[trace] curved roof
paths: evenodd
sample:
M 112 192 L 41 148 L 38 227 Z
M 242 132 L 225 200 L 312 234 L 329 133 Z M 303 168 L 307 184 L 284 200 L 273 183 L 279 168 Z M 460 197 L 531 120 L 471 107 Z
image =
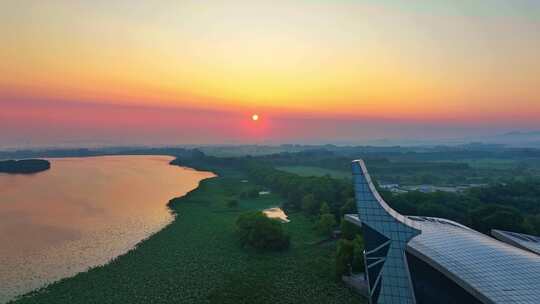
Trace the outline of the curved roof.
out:
M 499 241 L 488 236 L 452 221 L 437 218 L 417 217 L 408 217 L 418 222 L 417 226 L 423 232 L 407 243 L 407 250 L 440 271 L 481 300 L 486 303 L 540 303 L 540 256 Z
M 540 255 L 540 237 L 526 234 L 519 233 L 493 229 L 491 232 L 492 236 L 502 241 L 518 247 L 532 252 Z
M 540 256 L 502 242 L 453 221 L 437 218 L 413 216 L 403 216 L 394 210 L 382 199 L 373 185 L 371 179 L 363 161 L 359 160 L 353 162 L 353 175 L 362 175 L 368 183 L 367 187 L 355 185 L 357 189 L 357 196 L 362 201 L 365 195 L 358 195 L 358 192 L 370 192 L 375 201 L 391 216 L 401 223 L 421 232 L 407 242 L 406 250 L 423 260 L 457 283 L 484 303 L 540 303 Z

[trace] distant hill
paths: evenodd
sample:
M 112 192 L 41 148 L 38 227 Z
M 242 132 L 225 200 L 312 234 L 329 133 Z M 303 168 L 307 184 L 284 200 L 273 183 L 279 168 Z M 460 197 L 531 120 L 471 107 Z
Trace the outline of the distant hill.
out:
M 503 136 L 540 136 L 540 131 L 514 131 L 510 132 L 503 134 Z
M 12 160 L 0 161 L 0 173 L 22 174 L 26 174 L 35 173 L 43 171 L 50 169 L 50 162 L 46 160 L 36 159 L 28 159 L 24 160 Z

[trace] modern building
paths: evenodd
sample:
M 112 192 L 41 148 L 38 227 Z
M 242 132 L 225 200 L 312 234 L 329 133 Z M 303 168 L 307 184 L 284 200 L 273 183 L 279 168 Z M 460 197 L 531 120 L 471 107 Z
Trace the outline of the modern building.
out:
M 363 161 L 359 160 L 352 163 L 353 179 L 357 204 L 358 215 L 348 215 L 346 219 L 362 227 L 365 245 L 364 259 L 370 304 L 395 304 L 416 303 L 420 304 L 471 303 L 507 304 L 512 303 L 540 303 L 540 255 L 497 240 L 453 221 L 437 218 L 401 215 L 390 207 L 377 192 Z
M 526 234 L 512 232 L 492 229 L 491 235 L 501 241 L 509 244 L 540 255 L 540 237 Z

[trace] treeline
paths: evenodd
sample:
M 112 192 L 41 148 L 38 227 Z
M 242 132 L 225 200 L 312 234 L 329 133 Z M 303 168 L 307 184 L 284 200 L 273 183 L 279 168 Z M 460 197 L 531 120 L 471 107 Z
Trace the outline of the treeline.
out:
M 155 148 L 137 147 L 111 147 L 109 148 L 102 148 L 90 149 L 86 148 L 70 149 L 51 149 L 29 150 L 0 151 L 0 159 L 11 159 L 34 158 L 41 158 L 45 157 L 49 158 L 70 157 L 88 157 L 114 155 L 168 155 L 184 157 L 190 157 L 194 153 L 201 153 L 196 149 L 188 149 L 172 147 Z
M 308 215 L 316 217 L 321 215 L 321 208 L 326 213 L 332 214 L 338 223 L 343 215 L 355 211 L 354 195 L 351 182 L 347 180 L 335 179 L 328 176 L 318 177 L 305 177 L 279 170 L 267 162 L 265 157 L 228 157 L 224 158 L 205 155 L 201 153 L 189 158 L 180 157 L 170 162 L 174 165 L 187 166 L 203 170 L 211 170 L 218 173 L 234 168 L 246 173 L 248 178 L 259 184 L 270 188 L 286 199 L 282 207 L 287 210 L 302 211 Z M 257 188 L 252 190 L 258 193 Z M 249 191 L 244 194 L 249 196 Z
M 412 215 L 438 217 L 450 219 L 463 224 L 484 233 L 489 233 L 491 229 L 499 229 L 540 235 L 540 196 L 539 192 L 540 180 L 535 179 L 524 181 L 514 181 L 507 184 L 497 184 L 485 187 L 473 188 L 463 193 L 436 192 L 432 193 L 424 193 L 416 191 L 400 194 L 394 194 L 387 191 L 380 191 L 385 200 L 401 214 Z
M 357 227 L 343 219 L 344 214 L 357 213 L 352 182 L 346 179 L 336 179 L 329 176 L 316 176 L 306 177 L 276 169 L 275 166 L 284 165 L 284 155 L 256 157 L 235 157 L 223 158 L 207 156 L 202 153 L 194 153 L 192 157 L 174 160 L 173 164 L 192 166 L 201 169 L 224 171 L 232 168 L 244 172 L 249 179 L 280 194 L 285 200 L 282 207 L 289 212 L 293 210 L 300 211 L 313 218 L 317 230 L 328 237 L 339 225 L 341 233 L 336 249 L 335 270 L 336 278 L 363 270 L 363 240 Z M 417 191 L 399 194 L 379 189 L 382 196 L 391 206 L 404 215 L 430 216 L 450 219 L 487 234 L 493 229 L 498 229 L 540 235 L 540 179 L 517 179 L 504 183 L 496 183 L 486 187 L 471 189 L 463 193 L 452 193 L 446 192 L 424 193 Z M 288 237 L 274 224 L 258 225 L 269 229 L 262 230 L 253 224 L 255 216 L 247 216 L 237 223 L 243 232 L 241 242 L 259 249 L 263 248 L 282 249 L 287 247 Z M 380 158 L 367 161 L 368 168 L 386 166 L 390 167 L 396 163 Z M 300 162 L 319 157 L 320 153 L 302 153 L 303 160 L 297 155 L 287 156 L 288 160 Z M 458 167 L 447 167 L 461 169 L 457 163 Z M 350 165 L 350 158 L 346 163 Z M 401 169 L 406 168 L 404 164 Z
M 489 233 L 491 229 L 500 229 L 533 234 L 540 234 L 540 179 L 530 179 L 523 181 L 515 181 L 504 184 L 495 184 L 490 186 L 472 189 L 463 193 L 436 192 L 432 193 L 424 193 L 417 191 L 400 194 L 393 193 L 379 189 L 386 201 L 399 212 L 406 215 L 428 216 L 445 218 L 453 220 L 485 233 Z M 259 183 L 269 186 L 286 198 L 284 208 L 304 211 L 307 215 L 317 215 L 322 205 L 327 204 L 338 223 L 344 214 L 356 212 L 352 182 L 345 180 L 335 179 L 328 176 L 316 177 L 304 177 L 278 170 L 269 165 L 251 161 L 248 167 L 249 176 Z
M 410 152 L 405 154 L 385 153 L 386 157 L 378 157 L 372 154 L 354 156 L 344 156 L 339 153 L 323 150 L 311 150 L 298 153 L 282 153 L 258 157 L 259 160 L 277 166 L 308 166 L 350 172 L 350 163 L 353 158 L 363 158 L 370 170 L 371 174 L 378 180 L 385 183 L 395 183 L 403 185 L 412 185 L 427 184 L 443 186 L 453 185 L 484 184 L 498 182 L 507 177 L 507 172 L 512 176 L 526 176 L 528 171 L 525 167 L 516 168 L 509 172 L 494 168 L 474 168 L 464 162 L 442 161 L 426 161 L 422 160 L 423 153 Z
M 327 205 L 330 213 L 339 221 L 342 215 L 345 213 L 354 211 L 353 190 L 352 185 L 349 181 L 332 178 L 328 176 L 318 177 L 305 177 L 275 169 L 271 165 L 251 160 L 245 166 L 248 173 L 249 177 L 258 183 L 270 187 L 274 191 L 286 198 L 283 208 L 290 210 L 301 210 L 312 217 L 320 214 L 322 205 Z
M 400 154 L 394 153 L 383 156 L 372 155 L 371 153 L 366 155 L 362 154 L 355 156 L 360 157 L 372 168 L 376 168 L 379 173 L 388 173 L 388 171 L 409 173 L 414 172 L 431 170 L 446 171 L 467 170 L 471 169 L 469 165 L 465 163 L 451 162 L 428 162 L 415 158 L 421 153 Z M 313 166 L 338 170 L 350 170 L 351 156 L 325 150 L 309 150 L 296 153 L 281 153 L 258 157 L 259 159 L 270 162 L 277 166 Z
M 436 192 L 426 193 L 415 191 L 399 194 L 379 189 L 380 193 L 389 204 L 399 212 L 406 215 L 428 216 L 445 218 L 453 220 L 485 233 L 489 233 L 490 229 L 500 229 L 540 235 L 540 179 L 512 179 L 505 183 L 495 183 L 489 186 L 471 189 L 463 193 Z M 357 212 L 351 180 L 333 178 L 329 176 L 309 177 L 302 176 L 276 169 L 274 161 L 269 160 L 277 156 L 224 158 L 206 156 L 202 153 L 193 158 L 175 160 L 176 164 L 192 166 L 205 169 L 234 167 L 240 169 L 256 182 L 270 188 L 285 198 L 284 208 L 290 210 L 299 210 L 313 217 L 320 217 L 321 207 L 326 204 L 338 224 L 344 214 Z M 368 160 L 368 170 L 373 171 Z M 378 160 L 381 164 L 387 161 Z

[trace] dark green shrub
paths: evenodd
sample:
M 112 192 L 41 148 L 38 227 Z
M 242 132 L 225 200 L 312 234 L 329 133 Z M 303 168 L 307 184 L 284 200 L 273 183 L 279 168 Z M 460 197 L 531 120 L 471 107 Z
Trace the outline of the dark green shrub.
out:
M 361 234 L 361 228 L 352 223 L 349 222 L 345 220 L 342 220 L 341 223 L 340 227 L 341 231 L 341 237 L 348 240 L 354 240 L 357 235 Z
M 331 214 L 330 209 L 327 203 L 325 202 L 324 201 L 321 205 L 320 210 L 320 215 L 329 214 L 330 212 Z
M 333 235 L 332 234 L 333 230 L 336 225 L 336 221 L 334 215 L 330 213 L 330 209 L 327 203 L 323 202 L 321 205 L 320 210 L 320 216 L 316 226 L 317 231 L 322 235 L 329 237 Z
M 238 205 L 238 200 L 234 199 L 228 199 L 226 203 L 227 207 L 234 208 L 236 208 Z
M 352 266 L 352 270 L 354 273 L 363 272 L 364 270 L 364 245 L 362 237 L 358 234 L 355 239 L 353 241 L 353 256 L 351 264 Z
M 319 220 L 317 224 L 317 230 L 321 235 L 328 236 L 328 237 L 332 235 L 333 229 L 336 224 L 335 220 L 334 215 L 330 214 L 331 213 L 327 213 L 321 215 Z
M 258 198 L 259 196 L 259 192 L 262 190 L 258 187 L 252 187 L 242 192 L 240 195 L 243 198 Z
M 338 280 L 344 275 L 350 275 L 352 271 L 355 273 L 364 271 L 364 260 L 363 255 L 364 247 L 363 240 L 359 235 L 353 240 L 341 239 L 338 243 L 336 255 L 336 275 Z
M 302 210 L 303 210 L 309 214 L 314 215 L 321 211 L 320 210 L 321 204 L 315 198 L 313 194 L 306 194 L 302 199 Z
M 339 281 L 343 275 L 347 275 L 347 276 L 351 274 L 352 263 L 354 251 L 353 241 L 342 239 L 338 242 L 336 257 L 336 277 Z
M 240 242 L 243 247 L 247 245 L 259 250 L 282 250 L 288 248 L 289 244 L 289 237 L 283 230 L 281 222 L 277 220 L 268 218 L 264 213 L 259 211 L 255 212 L 247 212 L 240 215 L 237 219 L 236 224 Z

